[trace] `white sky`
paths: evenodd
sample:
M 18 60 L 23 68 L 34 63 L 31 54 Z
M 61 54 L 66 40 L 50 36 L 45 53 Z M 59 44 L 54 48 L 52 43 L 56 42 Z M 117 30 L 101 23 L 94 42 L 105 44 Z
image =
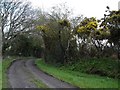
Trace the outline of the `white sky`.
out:
M 31 1 L 33 6 L 35 7 L 39 7 L 45 10 L 45 11 L 49 11 L 52 6 L 55 6 L 61 3 L 65 3 L 66 2 L 68 7 L 73 10 L 73 12 L 75 16 L 83 14 L 82 15 L 89 17 L 93 17 L 92 16 L 97 18 L 98 19 L 102 18 L 105 12 L 106 8 L 106 6 L 109 6 L 111 10 L 118 10 L 118 3 L 120 0 L 28 0 Z

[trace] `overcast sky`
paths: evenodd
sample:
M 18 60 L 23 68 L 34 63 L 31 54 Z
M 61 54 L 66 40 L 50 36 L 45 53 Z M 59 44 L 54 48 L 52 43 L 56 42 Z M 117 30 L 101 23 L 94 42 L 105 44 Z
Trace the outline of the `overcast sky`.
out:
M 102 18 L 105 12 L 106 8 L 106 6 L 109 6 L 111 10 L 118 10 L 118 3 L 120 0 L 28 0 L 31 1 L 33 6 L 35 7 L 39 7 L 45 10 L 45 11 L 49 11 L 52 6 L 56 6 L 57 4 L 64 3 L 66 2 L 67 6 L 72 9 L 73 9 L 73 12 L 75 16 L 77 15 L 81 15 L 81 14 L 88 17 L 92 17 L 93 16 L 97 18 L 98 19 Z

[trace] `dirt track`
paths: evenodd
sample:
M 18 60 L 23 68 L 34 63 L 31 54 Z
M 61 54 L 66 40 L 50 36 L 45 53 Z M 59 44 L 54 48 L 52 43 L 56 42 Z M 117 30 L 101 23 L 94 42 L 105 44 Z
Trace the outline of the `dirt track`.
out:
M 13 63 L 11 67 L 9 69 L 8 75 L 9 81 L 11 88 L 37 88 L 37 87 L 32 80 L 39 80 L 43 82 L 45 84 L 50 88 L 75 88 L 75 87 L 65 82 L 63 82 L 53 77 L 46 74 L 37 68 L 36 67 L 34 64 L 34 60 L 17 60 L 17 61 Z

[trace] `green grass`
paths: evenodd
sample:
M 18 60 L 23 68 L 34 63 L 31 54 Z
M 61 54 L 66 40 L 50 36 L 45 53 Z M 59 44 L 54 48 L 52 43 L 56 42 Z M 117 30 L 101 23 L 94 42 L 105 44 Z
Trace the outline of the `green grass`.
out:
M 0 90 L 2 89 L 2 61 L 0 59 Z
M 50 66 L 52 65 L 45 64 L 43 60 L 39 59 L 40 60 L 36 60 L 36 62 L 35 62 L 38 68 L 39 68 L 45 72 L 46 72 L 55 77 L 59 79 L 69 83 L 75 86 L 77 86 L 81 88 L 118 88 L 118 80 L 116 79 L 114 79 L 106 77 L 102 77 L 95 75 L 91 75 L 83 73 L 78 72 L 76 71 L 72 71 L 65 68 L 62 68 L 62 69 L 58 67 Z
M 49 87 L 42 82 L 42 81 L 34 79 L 30 80 L 30 81 L 35 84 L 38 88 L 47 88 Z
M 15 57 L 9 57 L 5 58 L 2 62 L 2 87 L 7 88 L 9 84 L 8 83 L 7 71 L 13 61 L 16 60 Z

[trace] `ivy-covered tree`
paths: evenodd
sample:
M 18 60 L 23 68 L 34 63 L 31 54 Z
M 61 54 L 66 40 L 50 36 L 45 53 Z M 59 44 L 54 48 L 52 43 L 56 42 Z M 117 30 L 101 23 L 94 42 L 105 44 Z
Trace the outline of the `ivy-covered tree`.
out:
M 53 8 L 51 13 L 47 14 L 44 18 L 45 19 L 47 23 L 41 24 L 43 25 L 38 25 L 37 28 L 42 34 L 43 40 L 44 40 L 45 48 L 45 58 L 46 62 L 51 62 L 52 59 L 53 63 L 63 63 L 61 64 L 68 62 L 69 62 L 70 57 L 73 56 L 68 53 L 72 51 L 72 50 L 70 51 L 70 48 L 72 48 L 72 45 L 71 45 L 73 42 L 75 40 L 73 32 L 71 28 L 71 25 L 69 17 L 70 13 L 70 12 L 64 5 L 61 6 L 61 5 Z M 63 12 L 58 11 L 60 10 L 63 9 Z M 74 45 L 75 45 L 75 44 L 72 44 Z M 76 46 L 75 48 L 77 48 Z M 74 42 L 75 43 L 77 42 Z
M 110 37 L 108 39 L 110 40 L 108 41 L 114 43 L 114 47 L 118 54 L 118 58 L 120 59 L 120 10 L 116 11 L 111 11 L 109 7 L 108 6 L 106 12 L 109 14 L 104 14 L 104 19 L 103 17 L 102 22 L 100 26 L 104 28 L 102 29 L 108 30 L 110 33 Z
M 66 59 L 68 59 L 67 55 L 69 47 L 70 41 L 72 37 L 70 28 L 70 24 L 69 21 L 65 20 L 57 20 L 59 21 L 54 21 L 47 23 L 48 24 L 38 26 L 37 29 L 41 31 L 43 34 L 43 38 L 45 45 L 46 61 L 47 62 L 48 62 L 47 59 L 47 57 L 49 61 L 50 59 L 50 58 L 56 61 L 53 62 L 57 63 L 56 62 L 60 63 L 64 63 Z

